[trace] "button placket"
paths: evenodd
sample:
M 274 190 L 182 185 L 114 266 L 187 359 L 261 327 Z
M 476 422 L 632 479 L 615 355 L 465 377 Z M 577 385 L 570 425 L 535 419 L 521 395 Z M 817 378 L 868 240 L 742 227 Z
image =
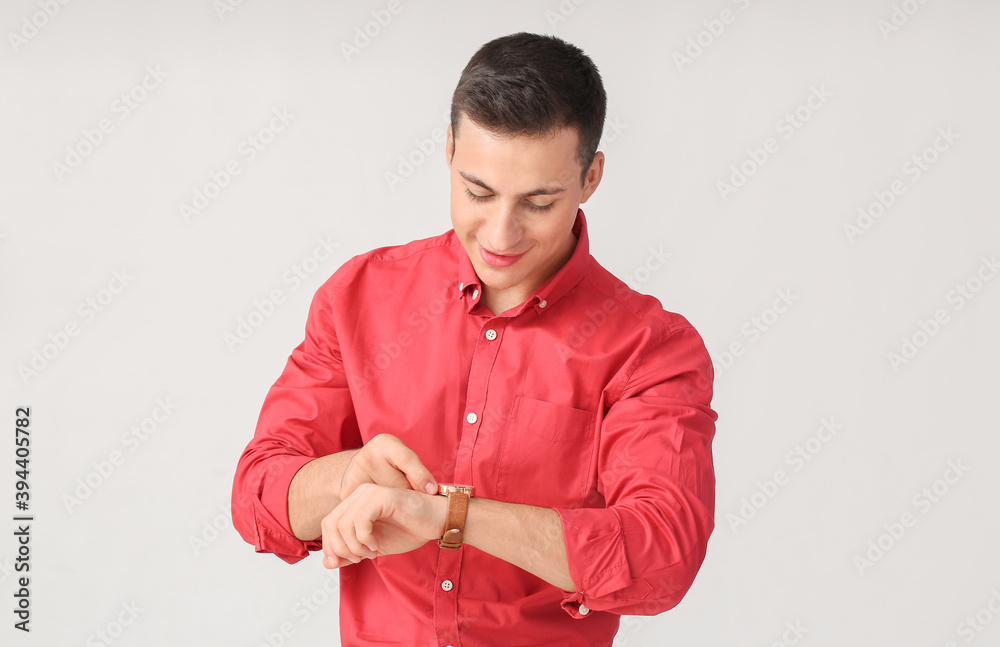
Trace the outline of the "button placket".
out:
M 486 404 L 486 394 L 491 372 L 501 345 L 498 342 L 502 335 L 508 320 L 503 317 L 494 317 L 484 321 L 481 326 L 471 366 L 466 397 L 466 412 L 456 465 L 454 478 L 456 482 L 471 483 L 472 475 L 471 457 L 479 430 L 484 423 L 483 416 Z
M 459 639 L 458 597 L 456 589 L 460 582 L 462 555 L 462 550 L 455 551 L 439 550 L 438 555 L 436 585 L 432 584 L 432 593 L 434 600 L 434 625 L 436 634 L 441 643 L 446 641 L 454 643 Z
M 465 420 L 462 426 L 456 458 L 454 474 L 448 479 L 454 482 L 474 485 L 472 471 L 471 459 L 477 435 L 483 423 L 482 415 L 486 410 L 486 397 L 491 373 L 500 345 L 496 341 L 503 333 L 503 327 L 507 323 L 501 318 L 492 318 L 485 321 L 477 316 L 476 320 L 481 326 L 476 337 L 469 374 L 464 411 Z M 453 551 L 440 551 L 435 581 L 440 583 L 434 586 L 434 623 L 438 638 L 443 644 L 446 640 L 454 644 L 459 630 L 457 587 L 460 581 L 463 550 Z M 475 290 L 473 300 L 479 296 Z

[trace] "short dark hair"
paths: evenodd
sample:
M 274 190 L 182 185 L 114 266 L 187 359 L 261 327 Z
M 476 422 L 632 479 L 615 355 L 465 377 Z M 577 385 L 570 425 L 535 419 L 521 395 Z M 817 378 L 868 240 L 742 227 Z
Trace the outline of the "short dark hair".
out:
M 495 39 L 482 46 L 472 57 L 463 71 L 453 96 L 450 116 L 453 134 L 457 138 L 459 117 L 463 114 L 480 127 L 500 136 L 540 136 L 565 127 L 575 127 L 579 137 L 577 157 L 583 167 L 581 182 L 585 181 L 587 171 L 599 146 L 606 114 L 606 95 L 598 69 L 590 58 L 579 48 L 557 37 L 520 32 Z

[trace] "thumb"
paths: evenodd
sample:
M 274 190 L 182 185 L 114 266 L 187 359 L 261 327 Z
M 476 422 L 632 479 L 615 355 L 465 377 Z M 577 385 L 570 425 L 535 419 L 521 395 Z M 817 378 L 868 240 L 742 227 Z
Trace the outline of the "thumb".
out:
M 437 482 L 428 468 L 424 466 L 415 452 L 404 446 L 403 450 L 395 458 L 393 463 L 396 468 L 403 473 L 412 489 L 434 495 L 437 491 Z

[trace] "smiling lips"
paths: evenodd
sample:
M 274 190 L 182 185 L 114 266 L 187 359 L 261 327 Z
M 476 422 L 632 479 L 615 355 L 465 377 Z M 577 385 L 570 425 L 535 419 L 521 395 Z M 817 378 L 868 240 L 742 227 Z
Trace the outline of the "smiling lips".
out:
M 484 261 L 490 265 L 497 267 L 506 267 L 511 265 L 518 261 L 524 254 L 524 253 L 517 255 L 498 255 L 488 251 L 480 245 L 478 245 L 480 254 Z

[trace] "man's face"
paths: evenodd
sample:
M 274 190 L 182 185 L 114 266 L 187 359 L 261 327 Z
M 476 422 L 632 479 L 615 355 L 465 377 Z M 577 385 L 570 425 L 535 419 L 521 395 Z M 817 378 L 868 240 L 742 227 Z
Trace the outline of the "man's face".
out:
M 451 210 L 452 224 L 482 283 L 488 306 L 503 304 L 503 310 L 522 303 L 569 259 L 577 241 L 571 232 L 579 205 L 587 200 L 597 187 L 603 170 L 603 153 L 597 153 L 585 180 L 581 183 L 581 168 L 577 158 L 578 135 L 576 129 L 563 129 L 542 137 L 497 137 L 462 115 L 460 119 L 457 140 L 449 126 L 446 154 L 451 172 Z

